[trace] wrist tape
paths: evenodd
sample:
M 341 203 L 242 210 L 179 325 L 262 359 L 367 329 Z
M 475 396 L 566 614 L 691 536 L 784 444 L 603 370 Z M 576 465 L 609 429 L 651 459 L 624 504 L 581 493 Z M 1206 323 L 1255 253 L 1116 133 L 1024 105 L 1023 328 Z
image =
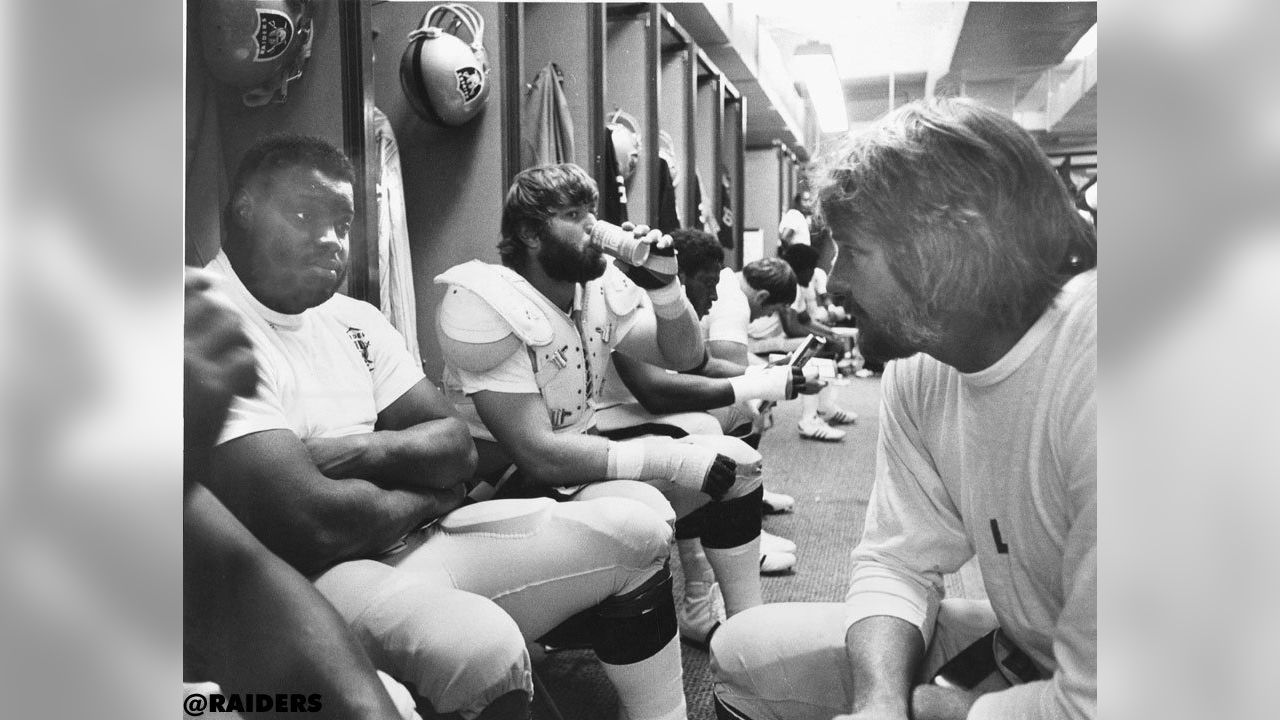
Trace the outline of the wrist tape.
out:
M 653 304 L 655 314 L 662 319 L 671 319 L 678 318 L 692 308 L 678 279 L 673 281 L 664 286 L 650 290 L 646 290 Z
M 790 366 L 783 365 L 729 378 L 729 382 L 734 391 L 734 403 L 752 399 L 782 401 L 787 399 L 792 380 L 792 372 Z
M 717 455 L 716 451 L 684 443 L 665 437 L 647 437 L 634 440 L 610 442 L 608 452 L 608 475 L 610 479 L 620 479 L 645 481 L 658 480 L 670 481 L 679 485 L 696 488 L 700 487 Z

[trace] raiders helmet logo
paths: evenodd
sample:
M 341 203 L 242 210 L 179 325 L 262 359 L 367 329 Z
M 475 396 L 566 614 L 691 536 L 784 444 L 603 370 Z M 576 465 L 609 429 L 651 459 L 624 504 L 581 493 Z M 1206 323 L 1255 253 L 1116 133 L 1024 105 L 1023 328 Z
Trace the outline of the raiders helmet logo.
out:
M 457 88 L 462 97 L 464 102 L 469 102 L 475 99 L 480 93 L 482 88 L 483 78 L 479 70 L 474 67 L 463 67 L 455 70 L 455 74 L 457 79 Z
M 255 35 L 257 50 L 254 62 L 268 62 L 282 55 L 289 46 L 294 34 L 294 27 L 288 16 L 277 11 L 258 8 L 256 12 L 258 17 L 258 25 Z

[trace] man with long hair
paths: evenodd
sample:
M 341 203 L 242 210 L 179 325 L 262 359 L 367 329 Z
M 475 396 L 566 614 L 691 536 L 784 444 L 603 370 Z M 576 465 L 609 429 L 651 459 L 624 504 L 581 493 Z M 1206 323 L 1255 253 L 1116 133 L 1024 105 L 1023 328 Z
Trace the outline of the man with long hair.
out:
M 1028 133 L 1004 116 L 969 100 L 931 100 L 902 106 L 868 134 L 852 137 L 824 158 L 813 179 L 818 205 L 840 249 L 832 280 L 848 289 L 864 356 L 886 360 L 876 477 L 845 603 L 768 605 L 730 619 L 712 641 L 720 711 L 734 718 L 1092 718 L 1096 709 L 1096 271 L 1088 269 L 1093 236 L 1048 160 Z M 978 555 L 989 602 L 942 597 L 942 578 Z

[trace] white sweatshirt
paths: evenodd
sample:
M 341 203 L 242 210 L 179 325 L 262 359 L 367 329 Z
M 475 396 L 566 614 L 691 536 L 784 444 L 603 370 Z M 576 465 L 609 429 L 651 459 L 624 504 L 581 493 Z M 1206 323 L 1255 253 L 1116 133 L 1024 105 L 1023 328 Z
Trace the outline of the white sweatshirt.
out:
M 923 354 L 889 364 L 884 377 L 877 473 L 862 540 L 855 550 L 846 626 L 871 615 L 894 615 L 918 626 L 928 642 L 943 588 L 941 575 L 955 571 L 976 552 L 990 601 L 1004 631 L 1037 663 L 1047 679 L 982 696 L 972 707 L 968 718 L 1093 718 L 1096 707 L 1096 421 L 1094 390 L 1096 371 L 1096 270 L 1075 277 L 1026 335 L 997 364 L 976 373 L 962 373 Z

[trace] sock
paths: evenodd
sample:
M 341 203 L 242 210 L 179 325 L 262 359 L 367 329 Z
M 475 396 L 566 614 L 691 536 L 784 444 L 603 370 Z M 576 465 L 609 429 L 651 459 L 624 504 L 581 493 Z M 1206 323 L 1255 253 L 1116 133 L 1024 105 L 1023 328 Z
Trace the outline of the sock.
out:
M 819 397 L 824 390 L 817 394 L 807 394 L 801 395 L 802 409 L 802 415 L 800 419 L 801 422 L 818 418 Z
M 753 539 L 742 545 L 732 548 L 704 548 L 705 556 L 714 573 L 715 580 L 719 582 L 725 604 L 726 616 L 731 617 L 737 613 L 763 603 L 759 572 L 760 560 L 760 539 L 758 535 Z
M 819 402 L 817 404 L 823 412 L 830 412 L 836 410 L 837 408 L 834 398 L 835 396 L 835 388 L 829 385 L 821 390 L 815 396 Z
M 682 667 L 679 636 L 675 635 L 658 653 L 640 661 L 624 665 L 602 664 L 605 673 L 616 689 L 620 703 L 619 720 L 688 720 L 682 680 Z
M 678 586 L 682 588 L 682 594 L 697 597 L 704 595 L 709 591 L 711 584 L 715 582 L 716 578 L 700 539 L 696 538 L 676 540 L 678 558 L 684 581 Z

